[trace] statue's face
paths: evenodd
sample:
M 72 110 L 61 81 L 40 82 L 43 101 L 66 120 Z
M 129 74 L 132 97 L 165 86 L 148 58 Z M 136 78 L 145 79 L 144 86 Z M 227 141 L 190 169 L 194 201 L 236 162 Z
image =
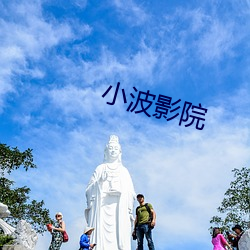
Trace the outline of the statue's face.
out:
M 116 143 L 109 143 L 108 146 L 108 154 L 110 159 L 117 159 L 121 151 L 120 149 L 120 145 Z

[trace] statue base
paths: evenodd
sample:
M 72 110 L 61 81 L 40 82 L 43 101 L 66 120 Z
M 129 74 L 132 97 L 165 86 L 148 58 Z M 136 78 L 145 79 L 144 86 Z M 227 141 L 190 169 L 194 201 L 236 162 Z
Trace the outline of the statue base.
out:
M 20 245 L 6 245 L 1 247 L 0 246 L 0 250 L 26 250 L 26 248 L 24 246 Z

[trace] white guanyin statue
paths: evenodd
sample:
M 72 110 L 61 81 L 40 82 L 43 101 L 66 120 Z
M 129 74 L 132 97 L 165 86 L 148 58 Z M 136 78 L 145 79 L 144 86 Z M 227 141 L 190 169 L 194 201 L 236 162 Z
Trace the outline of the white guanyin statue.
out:
M 131 229 L 134 221 L 133 214 L 133 206 L 135 198 L 136 197 L 132 180 L 128 171 L 122 164 L 121 157 L 122 152 L 118 137 L 112 134 L 106 147 L 104 153 L 104 163 L 98 166 L 95 170 L 86 189 L 87 208 L 85 211 L 85 215 L 88 226 L 96 228 L 91 235 L 91 242 L 96 244 L 95 250 L 102 250 L 106 249 L 115 250 L 131 250 Z

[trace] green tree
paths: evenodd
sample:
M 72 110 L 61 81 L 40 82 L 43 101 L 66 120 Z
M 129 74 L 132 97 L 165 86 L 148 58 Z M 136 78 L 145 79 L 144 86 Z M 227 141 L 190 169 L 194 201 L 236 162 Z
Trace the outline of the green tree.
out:
M 222 214 L 222 216 L 213 216 L 210 221 L 211 224 L 220 227 L 224 231 L 230 231 L 232 226 L 236 224 L 240 225 L 246 229 L 248 225 L 250 218 L 250 168 L 243 167 L 242 169 L 233 169 L 232 171 L 234 174 L 234 180 L 230 184 L 230 188 L 225 192 L 223 200 L 221 204 L 217 209 L 218 212 Z
M 26 172 L 28 169 L 37 168 L 33 161 L 32 149 L 28 149 L 22 152 L 16 147 L 15 148 L 11 148 L 5 144 L 0 144 L 0 202 L 6 204 L 11 212 L 11 216 L 4 219 L 13 226 L 15 226 L 19 220 L 23 219 L 30 223 L 33 227 L 38 233 L 42 233 L 46 230 L 45 225 L 53 220 L 50 217 L 48 209 L 44 208 L 44 201 L 30 200 L 29 194 L 31 189 L 25 186 L 18 188 L 14 188 L 14 182 L 6 178 L 6 175 L 10 175 L 12 171 L 22 168 L 24 168 Z

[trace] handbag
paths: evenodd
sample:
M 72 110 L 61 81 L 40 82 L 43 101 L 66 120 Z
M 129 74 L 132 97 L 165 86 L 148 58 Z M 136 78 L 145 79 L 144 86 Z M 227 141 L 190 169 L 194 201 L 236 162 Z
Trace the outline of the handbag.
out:
M 65 231 L 61 234 L 63 234 L 63 242 L 68 242 L 69 238 L 69 237 L 66 231 Z
M 52 232 L 52 224 L 47 224 L 46 227 L 47 225 L 47 230 L 50 232 Z

